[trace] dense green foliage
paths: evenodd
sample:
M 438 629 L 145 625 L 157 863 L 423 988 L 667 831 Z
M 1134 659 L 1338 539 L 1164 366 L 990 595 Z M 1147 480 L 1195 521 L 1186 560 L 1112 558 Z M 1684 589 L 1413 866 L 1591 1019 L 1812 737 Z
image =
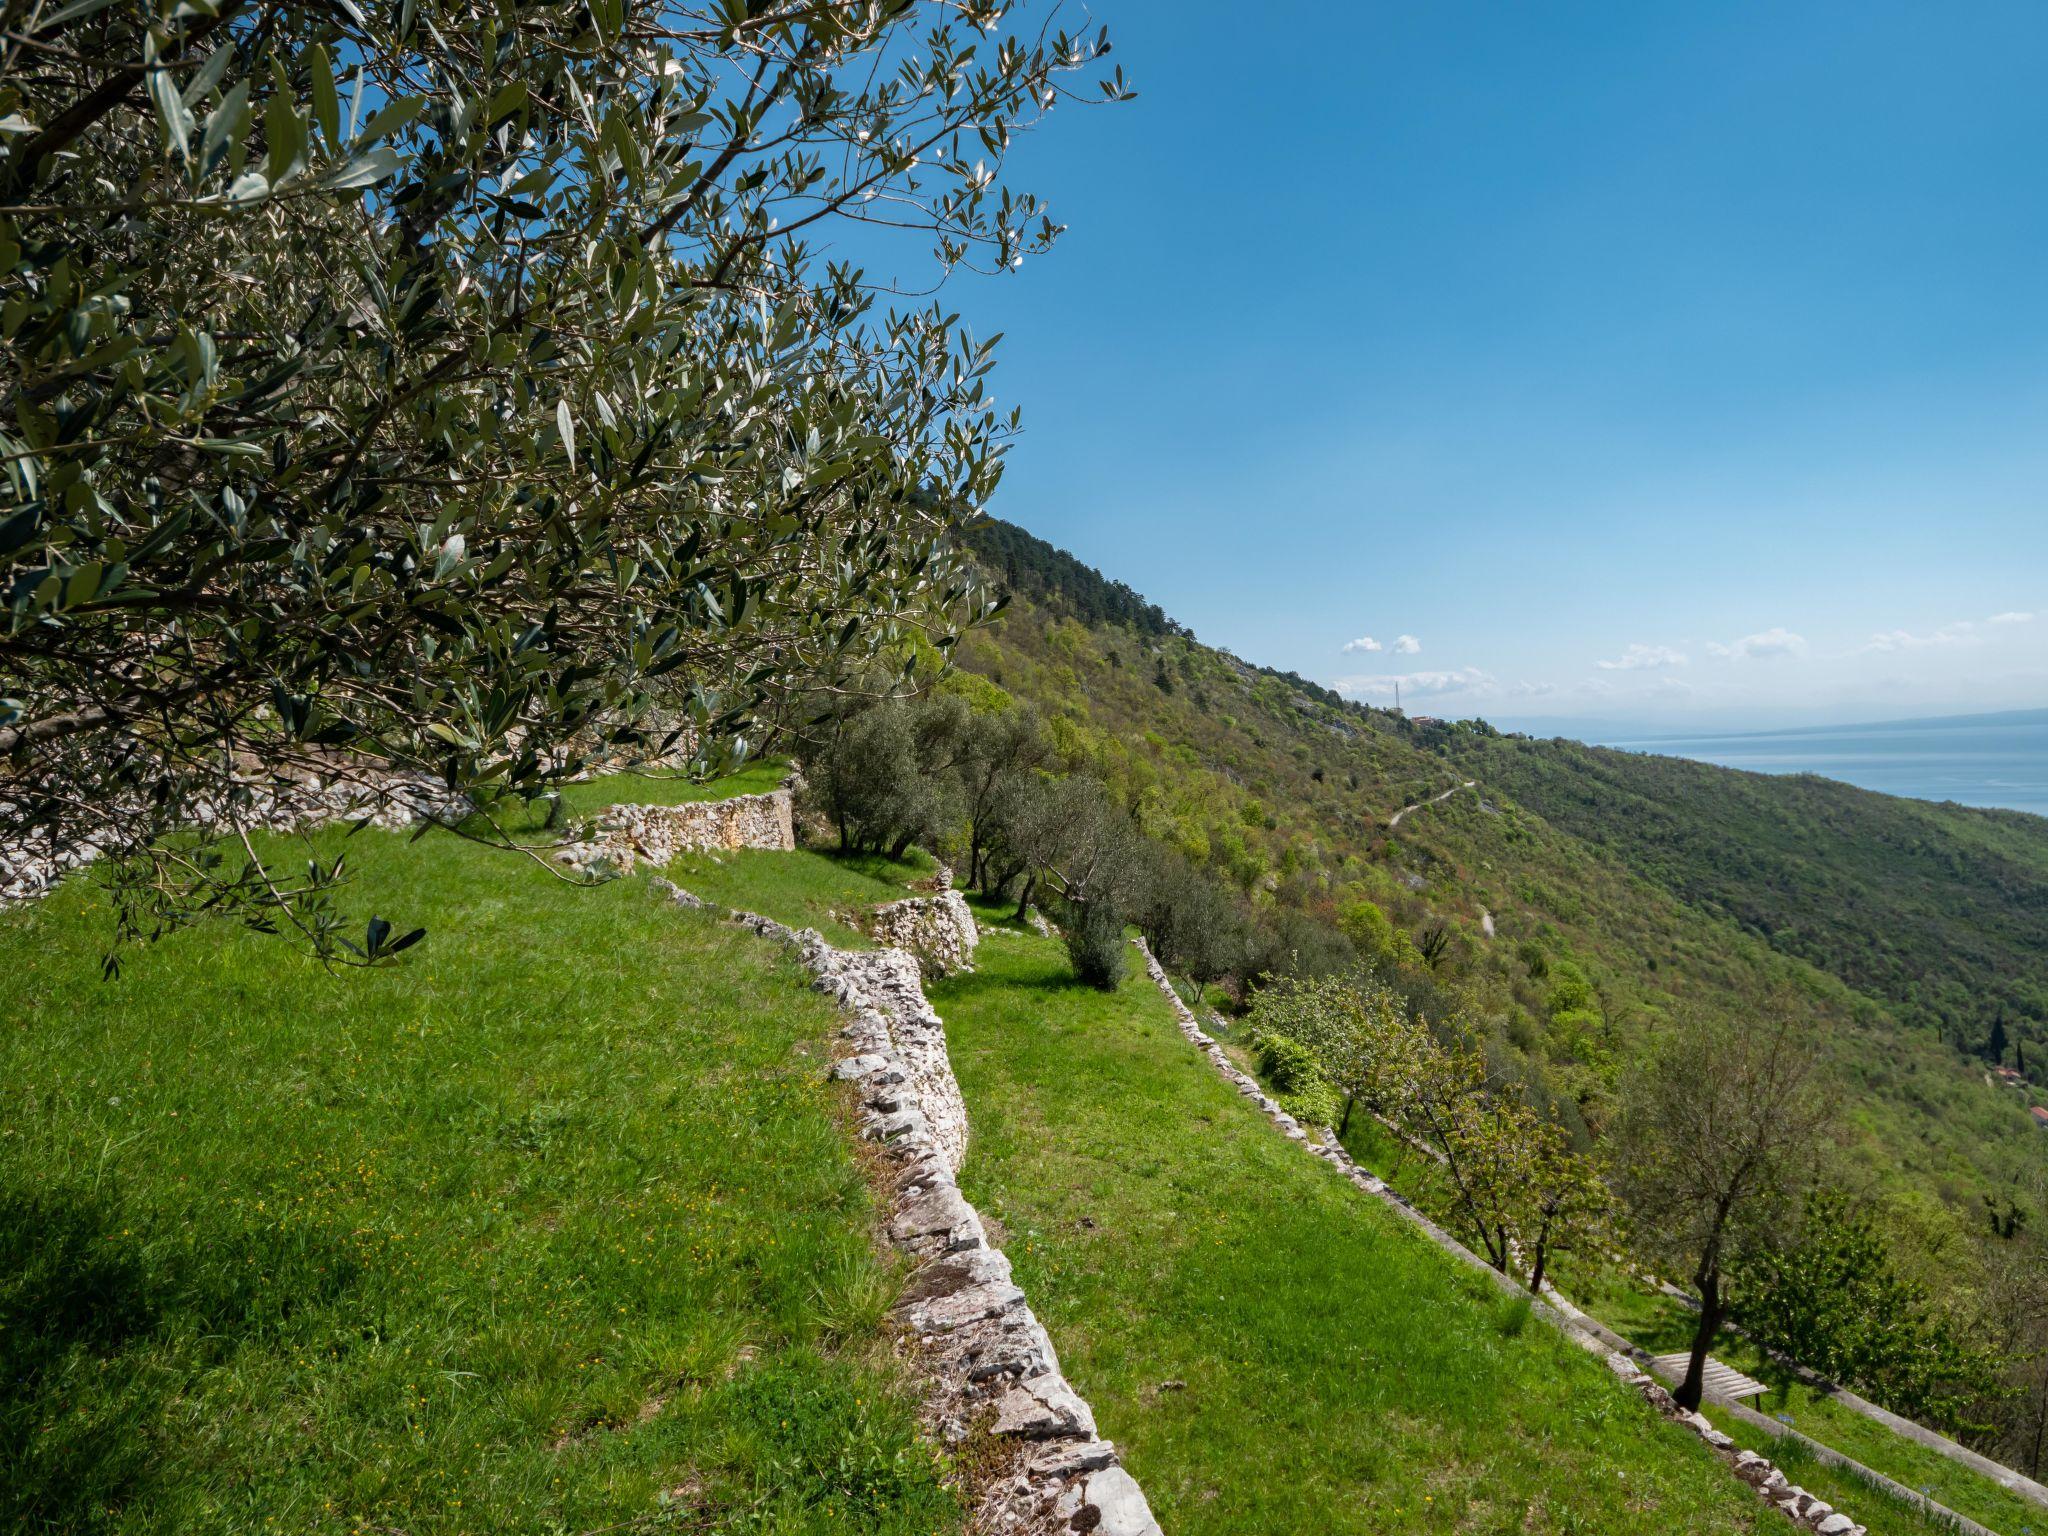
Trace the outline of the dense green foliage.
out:
M 542 869 L 437 834 L 410 848 L 396 835 L 364 832 L 350 843 L 362 895 L 415 910 L 461 942 L 421 947 L 400 968 L 333 973 L 250 934 L 214 929 L 175 934 L 116 981 L 99 978 L 109 901 L 90 876 L 0 920 L 10 961 L 0 995 L 0 1524 L 21 1531 L 579 1532 L 608 1528 L 923 1535 L 961 1521 L 879 1328 L 899 1279 L 871 1241 L 874 1206 L 840 1109 L 819 1075 L 840 1021 L 771 946 L 664 903 L 640 881 L 578 891 Z M 586 807 L 605 787 L 574 785 Z
M 331 866 L 208 857 L 171 833 L 197 820 L 245 831 L 275 780 L 345 782 L 375 803 L 396 765 L 479 801 L 546 789 L 595 748 L 740 759 L 822 679 L 921 631 L 943 648 L 979 606 L 946 534 L 995 487 L 1015 413 L 999 416 L 984 391 L 992 355 L 939 306 L 882 314 L 860 272 L 811 242 L 881 227 L 924 232 L 937 278 L 962 265 L 1005 271 L 1058 237 L 1039 200 L 1003 185 L 1003 152 L 1109 44 L 1029 21 L 1005 0 L 803 0 L 768 7 L 672 0 L 432 0 L 366 7 L 118 0 L 13 12 L 0 49 L 0 756 L 7 758 L 0 839 L 94 840 L 116 852 L 129 934 L 227 907 L 335 954 Z M 1114 70 L 1093 95 L 1127 94 Z
M 2048 972 L 2034 961 L 2048 949 L 2048 818 L 1897 799 L 1814 776 L 1764 776 L 1663 757 L 1460 729 L 1444 734 L 1442 751 L 1486 784 L 1621 860 L 1696 908 L 1731 919 L 1746 930 L 1885 1004 L 1902 1022 L 1932 1030 L 1964 1052 L 2012 1066 L 2011 1041 L 2020 1041 L 2035 1083 L 2048 1085 Z
M 1970 1413 L 1992 1392 L 1996 1362 L 1964 1341 L 1949 1318 L 1931 1307 L 1924 1287 L 1901 1274 L 1873 1217 L 1836 1191 L 1809 1194 L 1797 1238 L 1753 1253 L 1737 1271 L 1735 1317 L 1754 1338 L 1830 1378 L 1848 1384 L 1900 1414 L 1950 1433 L 1967 1426 Z
M 982 518 L 967 526 L 963 536 L 966 543 L 1012 596 L 1024 596 L 1089 625 L 1114 624 L 1154 637 L 1187 632 L 1123 582 L 1113 580 L 1068 554 L 999 519 Z

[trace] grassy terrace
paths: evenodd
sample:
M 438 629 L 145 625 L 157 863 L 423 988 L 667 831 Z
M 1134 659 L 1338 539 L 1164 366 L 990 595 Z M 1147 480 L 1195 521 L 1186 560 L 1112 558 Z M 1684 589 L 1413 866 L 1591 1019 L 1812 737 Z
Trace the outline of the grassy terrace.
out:
M 933 987 L 975 1127 L 964 1184 L 982 1211 L 1002 1223 L 1022 1282 L 1109 1436 L 1118 1441 L 1171 1533 L 1474 1531 L 1608 1532 L 1669 1526 L 1693 1532 L 1770 1531 L 1783 1525 L 1687 1436 L 1662 1423 L 1583 1354 L 1280 1138 L 1179 1039 L 1160 997 L 1138 976 L 1111 998 L 1072 985 L 1058 944 L 1009 931 L 986 939 L 974 974 Z
M 0 1527 L 128 1532 L 584 1533 L 629 1522 L 642 1530 L 926 1533 L 960 1528 L 878 1328 L 897 1281 L 872 1242 L 873 1209 L 835 1098 L 818 1076 L 836 1018 L 774 947 L 656 901 L 641 881 L 576 892 L 534 865 L 435 834 L 403 853 L 399 838 L 366 832 L 349 841 L 357 910 L 428 925 L 431 937 L 393 970 L 325 974 L 276 942 L 206 926 L 133 956 L 119 980 L 98 979 L 107 913 L 89 877 L 0 920 L 8 966 L 0 980 Z M 575 787 L 571 802 L 656 798 L 645 780 Z
M 1785 1529 L 1689 1438 L 1660 1423 L 1596 1363 L 1286 1144 L 1213 1075 L 1179 1037 L 1151 986 L 1135 975 L 1114 998 L 1072 985 L 1062 948 L 1010 923 L 1007 909 L 977 904 L 986 939 L 973 975 L 932 986 L 975 1126 L 964 1186 L 986 1216 L 995 1217 L 1026 1289 L 1108 1434 L 1119 1442 L 1169 1532 L 1612 1531 L 1672 1520 L 1691 1533 Z M 746 854 L 680 859 L 671 873 L 700 896 L 858 939 L 831 915 L 894 898 L 922 867 L 816 856 Z M 1795 1475 L 1887 1536 L 1941 1529 L 1839 1473 L 1802 1464 Z

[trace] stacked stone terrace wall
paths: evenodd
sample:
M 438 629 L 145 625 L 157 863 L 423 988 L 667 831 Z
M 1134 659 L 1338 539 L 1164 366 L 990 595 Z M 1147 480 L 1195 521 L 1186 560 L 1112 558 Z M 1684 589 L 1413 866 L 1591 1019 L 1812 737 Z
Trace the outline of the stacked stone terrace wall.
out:
M 236 824 L 279 832 L 358 820 L 389 830 L 403 830 L 424 821 L 450 823 L 462 820 L 472 810 L 469 802 L 426 775 L 396 774 L 369 778 L 306 776 L 297 780 L 253 782 L 246 786 L 247 801 L 231 817 L 226 807 L 203 802 L 194 808 L 193 825 L 200 829 L 220 829 Z M 95 840 L 61 845 L 38 829 L 17 841 L 0 843 L 0 907 L 43 897 L 68 873 L 91 863 L 111 850 Z
M 929 1377 L 926 1417 L 943 1440 L 956 1445 L 986 1433 L 1008 1450 L 1000 1471 L 979 1492 L 971 1529 L 1001 1536 L 1162 1536 L 1140 1487 L 1120 1462 L 1114 1445 L 1099 1436 L 1091 1408 L 1064 1376 L 1054 1347 L 956 1179 L 968 1147 L 968 1118 L 947 1054 L 943 1024 L 923 994 L 917 960 L 905 950 L 845 951 L 756 914 L 733 913 L 734 922 L 793 948 L 821 990 L 839 1001 L 848 1020 L 842 1032 L 851 1052 L 832 1067 L 833 1076 L 855 1085 L 862 1135 L 879 1146 L 888 1161 L 888 1238 L 918 1260 L 894 1315 L 917 1344 Z M 701 899 L 667 885 L 679 905 L 703 909 Z
M 671 805 L 617 804 L 604 808 L 583 831 L 579 841 L 558 855 L 559 862 L 582 871 L 604 865 L 620 873 L 630 873 L 641 860 L 659 868 L 681 853 L 749 849 L 788 851 L 795 849 L 791 790 L 785 787 L 770 792 Z
M 941 867 L 938 890 L 934 894 L 911 897 L 876 908 L 861 919 L 861 925 L 877 942 L 912 952 L 926 977 L 936 979 L 972 970 L 973 955 L 979 942 L 979 930 L 962 893 L 952 889 L 950 872 Z

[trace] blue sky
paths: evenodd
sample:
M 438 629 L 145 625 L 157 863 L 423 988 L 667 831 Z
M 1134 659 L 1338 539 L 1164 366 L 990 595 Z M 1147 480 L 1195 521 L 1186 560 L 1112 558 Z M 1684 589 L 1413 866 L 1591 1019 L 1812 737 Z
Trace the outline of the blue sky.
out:
M 995 510 L 1130 582 L 1213 642 L 1378 700 L 1398 675 L 1409 710 L 1520 721 L 1756 725 L 2048 705 L 2048 94 L 2048 7 L 2034 4 L 1319 4 L 1100 0 L 1137 102 L 1055 115 L 1012 159 L 1012 180 L 1047 194 L 1070 232 L 1053 255 L 1001 280 L 961 279 L 946 294 L 980 330 L 1007 333 L 997 388 L 1028 416 Z

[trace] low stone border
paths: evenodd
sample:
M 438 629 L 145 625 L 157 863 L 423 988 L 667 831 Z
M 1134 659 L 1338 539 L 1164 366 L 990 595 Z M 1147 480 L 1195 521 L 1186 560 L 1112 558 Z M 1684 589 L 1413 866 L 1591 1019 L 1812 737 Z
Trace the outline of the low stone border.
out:
M 1013 1281 L 1011 1267 L 956 1184 L 968 1141 L 967 1115 L 947 1054 L 943 1023 L 923 994 L 917 960 L 905 950 L 846 951 L 834 948 L 813 930 L 798 931 L 755 913 L 731 912 L 732 922 L 793 948 L 821 991 L 839 1001 L 849 1020 L 841 1032 L 851 1049 L 830 1071 L 858 1088 L 861 1135 L 877 1144 L 890 1163 L 888 1236 L 917 1261 L 894 1315 L 917 1341 L 930 1376 L 926 1415 L 945 1442 L 957 1445 L 984 1431 L 1014 1450 L 1012 1462 L 980 1494 L 973 1530 L 1015 1536 L 1095 1532 L 1102 1536 L 1163 1536 L 1139 1487 L 1118 1459 L 1114 1444 L 1099 1437 L 1091 1408 L 1062 1374 L 1052 1342 Z M 678 905 L 716 910 L 665 880 L 656 881 Z
M 1681 1409 L 1662 1385 L 1632 1358 L 1625 1340 L 1603 1328 L 1546 1285 L 1544 1298 L 1529 1297 L 1534 1311 L 1581 1348 L 1600 1356 L 1618 1378 L 1637 1391 L 1657 1412 L 1692 1431 L 1760 1497 L 1816 1536 L 1866 1536 L 1864 1527 L 1797 1485 L 1757 1452 L 1735 1449 L 1732 1438 L 1717 1430 L 1703 1415 Z M 1331 1133 L 1321 1143 L 1230 1059 L 1221 1044 L 1201 1028 L 1142 937 L 1132 939 L 1154 984 L 1168 1001 L 1182 1035 L 1204 1053 L 1219 1073 L 1268 1117 L 1286 1137 L 1333 1166 L 1354 1186 L 1383 1202 L 1421 1230 L 1434 1245 L 1489 1277 L 1506 1293 L 1527 1298 L 1528 1292 L 1480 1258 L 1381 1180 L 1357 1165 Z

